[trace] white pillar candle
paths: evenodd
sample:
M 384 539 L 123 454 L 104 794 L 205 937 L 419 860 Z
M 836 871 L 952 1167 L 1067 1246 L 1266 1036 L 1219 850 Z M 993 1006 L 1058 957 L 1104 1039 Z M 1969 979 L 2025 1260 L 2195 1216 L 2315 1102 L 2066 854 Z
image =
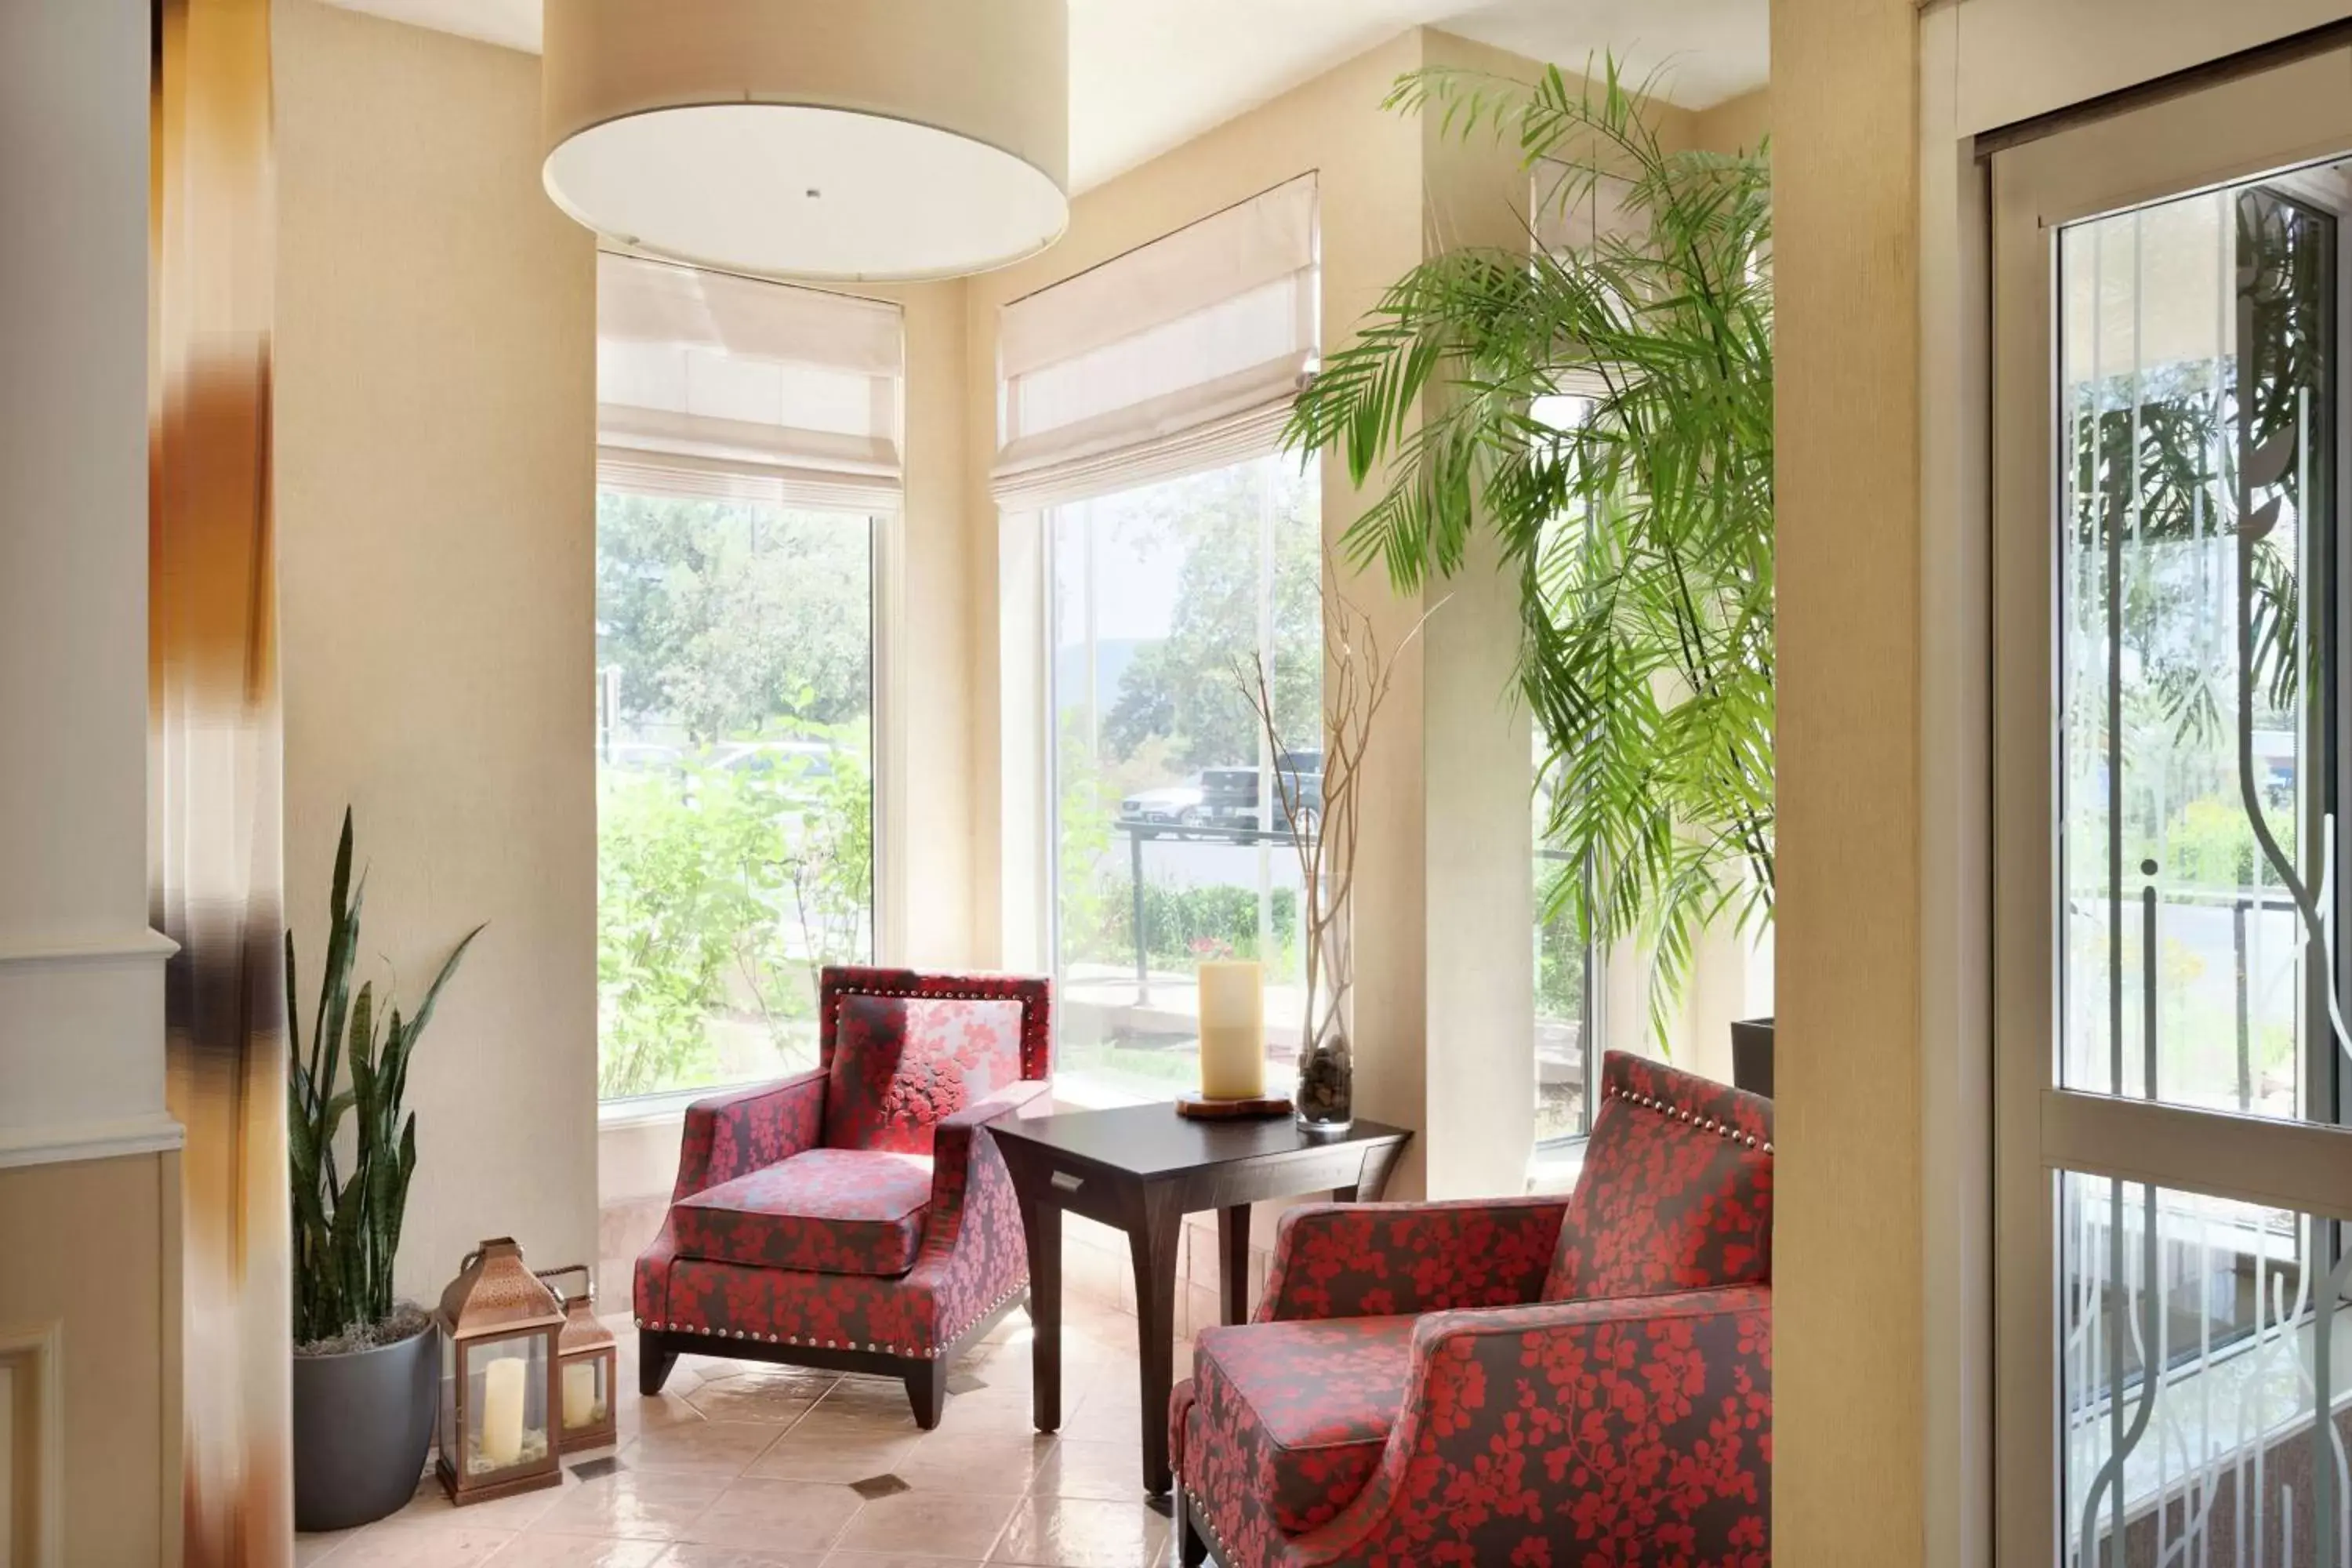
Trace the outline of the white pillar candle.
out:
M 1202 1093 L 1210 1100 L 1248 1100 L 1264 1095 L 1263 971 L 1255 961 L 1202 962 L 1198 970 Z
M 484 1401 L 479 1425 L 481 1455 L 489 1468 L 498 1468 L 514 1465 L 520 1456 L 523 1431 L 527 1361 L 517 1356 L 489 1361 L 484 1368 Z
M 567 1430 L 588 1426 L 595 1418 L 597 1366 L 587 1363 L 575 1363 L 562 1367 L 562 1424 Z

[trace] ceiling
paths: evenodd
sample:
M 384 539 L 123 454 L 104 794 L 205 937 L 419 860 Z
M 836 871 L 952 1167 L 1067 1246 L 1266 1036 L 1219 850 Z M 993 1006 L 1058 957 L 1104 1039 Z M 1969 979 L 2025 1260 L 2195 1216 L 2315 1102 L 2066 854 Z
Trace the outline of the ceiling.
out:
M 1576 66 L 1603 50 L 1613 50 L 1635 80 L 1664 66 L 1660 95 L 1685 107 L 1703 108 L 1766 82 L 1769 0 L 1071 0 L 1071 181 L 1077 191 L 1101 183 L 1412 26 L 1431 25 L 1527 56 Z M 527 50 L 540 47 L 540 0 L 332 0 L 352 8 Z

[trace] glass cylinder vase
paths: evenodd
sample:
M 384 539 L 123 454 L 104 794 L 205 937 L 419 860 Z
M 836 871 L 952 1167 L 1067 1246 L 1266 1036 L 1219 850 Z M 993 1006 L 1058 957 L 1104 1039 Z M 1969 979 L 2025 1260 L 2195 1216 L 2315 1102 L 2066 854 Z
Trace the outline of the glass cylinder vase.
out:
M 1346 1131 L 1353 1121 L 1353 1082 L 1352 1056 L 1346 1030 L 1335 1011 L 1313 1046 L 1302 1054 L 1294 1106 L 1297 1125 L 1309 1133 L 1337 1133 Z

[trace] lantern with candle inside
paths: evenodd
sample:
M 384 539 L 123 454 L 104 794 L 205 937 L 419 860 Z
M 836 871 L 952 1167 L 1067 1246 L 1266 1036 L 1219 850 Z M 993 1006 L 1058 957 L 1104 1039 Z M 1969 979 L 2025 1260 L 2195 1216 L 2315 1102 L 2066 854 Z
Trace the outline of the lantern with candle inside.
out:
M 1202 1099 L 1213 1101 L 1249 1101 L 1263 1097 L 1265 1063 L 1262 971 L 1259 963 L 1242 961 L 1202 962 L 1197 973 Z
M 586 1265 L 577 1264 L 540 1273 L 539 1279 L 554 1288 L 562 1300 L 564 1321 L 558 1340 L 562 1448 L 567 1454 L 613 1443 L 617 1438 L 614 1394 L 616 1384 L 617 1348 L 614 1334 L 594 1317 L 593 1275 Z M 565 1289 L 561 1282 L 575 1280 L 574 1289 Z
M 435 1316 L 442 1336 L 442 1379 L 437 1439 L 439 1477 L 453 1503 L 459 1505 L 560 1485 L 561 1431 L 559 1426 L 558 1341 L 565 1318 L 555 1294 L 529 1269 L 511 1237 L 487 1240 L 463 1261 L 459 1274 L 445 1290 Z

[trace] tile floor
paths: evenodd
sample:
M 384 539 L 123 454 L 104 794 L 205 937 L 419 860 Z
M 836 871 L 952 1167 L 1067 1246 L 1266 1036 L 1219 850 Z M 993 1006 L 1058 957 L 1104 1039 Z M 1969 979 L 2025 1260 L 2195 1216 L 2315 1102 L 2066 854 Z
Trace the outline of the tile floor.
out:
M 968 1359 L 940 1426 L 927 1435 L 915 1426 L 900 1383 L 693 1357 L 683 1358 L 660 1397 L 635 1394 L 634 1330 L 616 1320 L 622 1348 L 619 1443 L 571 1460 L 562 1487 L 455 1510 L 429 1476 L 402 1512 L 354 1531 L 299 1538 L 297 1563 L 346 1568 L 942 1568 L 993 1563 L 1054 1568 L 1156 1568 L 1169 1554 L 1167 1520 L 1144 1502 L 1133 1317 L 1075 1299 L 1065 1309 L 1064 1424 L 1056 1436 L 1032 1429 L 1029 1325 L 1016 1311 Z M 1191 1364 L 1190 1344 L 1178 1345 L 1179 1374 Z

